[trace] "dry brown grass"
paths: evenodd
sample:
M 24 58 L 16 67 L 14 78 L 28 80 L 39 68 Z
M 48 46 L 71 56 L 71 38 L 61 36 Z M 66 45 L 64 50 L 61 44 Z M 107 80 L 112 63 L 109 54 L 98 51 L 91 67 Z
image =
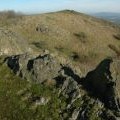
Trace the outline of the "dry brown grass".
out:
M 111 44 L 109 44 L 108 47 L 115 52 L 118 57 L 120 56 L 120 50 L 117 50 L 119 49 L 115 46 Z
M 114 26 L 113 24 L 108 22 L 97 19 L 93 17 L 78 13 L 76 15 L 73 11 L 72 13 L 68 11 L 64 12 L 63 10 L 63 12 L 59 12 L 46 14 L 36 15 L 23 16 L 23 18 L 14 26 L 9 26 L 12 30 L 17 32 L 24 36 L 28 41 L 31 46 L 31 43 L 41 43 L 41 41 L 45 41 L 45 47 L 44 45 L 39 49 L 34 49 L 35 52 L 38 52 L 42 49 L 47 49 L 51 51 L 56 53 L 56 52 L 60 55 L 66 58 L 71 59 L 70 57 L 73 53 L 74 52 L 78 54 L 79 58 L 77 61 L 73 61 L 73 63 L 76 62 L 75 64 L 83 66 L 87 68 L 89 67 L 90 68 L 94 66 L 101 60 L 108 56 L 113 56 L 114 52 L 111 52 L 111 51 L 108 47 L 109 44 L 120 46 L 120 42 L 114 39 L 117 39 L 113 37 L 114 34 L 118 34 L 120 31 L 119 27 Z M 35 30 L 38 24 L 47 26 L 49 30 L 46 34 Z M 82 32 L 87 36 L 87 41 L 85 37 L 85 43 L 80 41 L 74 34 L 75 33 L 79 33 Z
M 120 34 L 115 34 L 117 35 L 113 35 L 115 39 L 120 40 Z

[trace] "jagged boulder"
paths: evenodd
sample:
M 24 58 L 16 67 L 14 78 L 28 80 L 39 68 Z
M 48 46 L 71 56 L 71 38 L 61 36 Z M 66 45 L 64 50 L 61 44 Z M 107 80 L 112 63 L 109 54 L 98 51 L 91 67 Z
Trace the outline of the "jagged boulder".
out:
M 78 84 L 73 78 L 69 77 L 65 78 L 65 79 L 62 86 L 60 90 L 60 92 L 65 98 L 69 99 L 69 103 L 71 103 L 75 101 L 77 99 L 81 97 L 81 92 L 79 88 Z
M 31 78 L 32 76 L 33 80 L 40 82 L 44 82 L 46 80 L 55 78 L 58 74 L 60 69 L 60 66 L 55 59 L 51 58 L 53 57 L 48 54 L 42 56 L 38 56 L 37 58 L 29 60 L 28 63 L 27 68 L 30 73 L 31 73 Z
M 18 55 L 7 57 L 5 60 L 5 61 L 10 69 L 12 69 L 14 73 L 18 75 L 23 78 L 27 78 L 27 68 L 28 60 L 32 58 L 27 54 L 20 54 L 22 55 Z
M 30 56 L 26 54 L 22 54 L 24 55 L 19 55 L 15 56 L 7 57 L 5 61 L 6 61 L 7 64 L 13 71 L 15 73 L 23 78 L 25 78 L 29 80 L 30 79 L 34 81 L 40 82 L 41 83 L 47 80 L 52 79 L 58 75 L 60 68 L 60 64 L 58 64 L 56 60 L 52 58 L 52 56 L 48 54 L 44 54 L 37 57 L 33 58 Z

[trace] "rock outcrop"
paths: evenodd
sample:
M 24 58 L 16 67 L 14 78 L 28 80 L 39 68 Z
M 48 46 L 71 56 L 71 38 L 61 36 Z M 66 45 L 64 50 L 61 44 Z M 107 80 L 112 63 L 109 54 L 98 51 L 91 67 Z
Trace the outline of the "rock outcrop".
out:
M 113 61 L 111 58 L 106 58 L 108 59 L 104 59 L 96 68 L 96 69 L 88 73 L 85 79 L 84 84 L 88 91 L 92 93 L 90 94 L 93 94 L 93 96 L 97 97 L 102 101 L 103 101 L 108 108 L 118 110 L 116 111 L 120 111 L 119 97 L 117 92 L 116 89 L 117 89 L 116 86 L 116 79 L 113 79 L 112 75 L 110 74 L 112 74 L 110 70 L 110 66 Z
M 73 68 L 72 68 L 67 65 L 62 65 L 53 57 L 49 54 L 44 54 L 37 57 L 31 57 L 30 55 L 24 54 L 23 55 L 11 56 L 6 58 L 5 61 L 9 68 L 11 68 L 15 74 L 16 74 L 24 79 L 35 81 L 36 83 L 40 83 L 43 84 L 48 80 L 55 81 L 55 87 L 59 90 L 58 95 L 59 97 L 63 96 L 64 97 L 67 104 L 66 108 L 62 111 L 60 112 L 61 116 L 62 119 L 76 120 L 80 119 L 81 120 L 88 120 L 88 119 L 92 120 L 100 118 L 104 120 L 110 119 L 115 120 L 116 120 L 119 115 L 120 110 L 120 106 L 119 97 L 117 92 L 116 81 L 112 75 L 111 71 L 111 65 L 113 61 L 111 58 L 104 59 L 93 71 L 89 72 L 85 78 L 81 78 L 78 74 L 74 72 Z
M 52 79 L 57 76 L 60 69 L 60 65 L 58 64 L 56 60 L 55 60 L 48 54 L 41 55 L 37 57 L 33 58 L 30 56 L 26 54 L 22 54 L 24 55 L 20 55 L 12 56 L 5 59 L 7 60 L 5 60 L 10 68 L 12 69 L 14 73 L 15 73 L 23 78 L 28 79 L 26 80 L 32 79 L 34 81 L 41 83 L 47 80 Z
M 94 94 L 94 96 L 100 97 L 106 104 L 110 104 L 108 105 L 109 107 L 114 105 L 109 105 L 112 103 L 110 102 L 114 100 L 111 99 L 114 99 L 115 95 L 115 79 L 114 81 L 111 75 L 110 69 L 110 65 L 112 61 L 112 59 L 106 59 L 102 61 L 96 68 L 96 69 L 88 73 L 85 79 L 84 83 L 87 89 L 93 94 Z
M 49 31 L 49 29 L 47 25 L 43 24 L 38 24 L 36 28 L 36 31 L 39 32 L 44 33 L 48 33 Z

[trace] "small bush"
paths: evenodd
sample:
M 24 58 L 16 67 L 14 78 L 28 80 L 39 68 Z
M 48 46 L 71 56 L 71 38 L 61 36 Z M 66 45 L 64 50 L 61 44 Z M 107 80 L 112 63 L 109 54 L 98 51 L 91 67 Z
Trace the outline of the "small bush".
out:
M 80 32 L 78 33 L 74 33 L 74 37 L 75 36 L 80 40 L 83 42 L 85 42 L 85 41 L 87 37 L 85 33 L 84 32 Z
M 55 49 L 56 50 L 60 53 L 65 54 L 63 55 L 71 56 L 71 49 L 70 49 L 66 47 L 64 47 L 60 45 L 54 47 Z
M 120 50 L 117 50 L 119 49 L 115 46 L 111 44 L 110 44 L 107 46 L 117 54 L 117 56 L 120 56 Z
M 79 53 L 73 52 L 71 56 L 71 57 L 74 61 L 78 61 L 80 58 L 81 57 L 77 54 Z
M 120 34 L 115 34 L 117 35 L 113 35 L 114 38 L 118 40 L 120 40 Z
M 56 50 L 60 52 L 64 52 L 64 48 L 62 46 L 58 46 L 54 48 L 56 49 Z
M 36 47 L 40 49 L 45 49 L 46 43 L 43 41 L 39 41 L 41 42 L 32 42 L 32 44 Z
M 67 9 L 61 12 L 67 13 L 78 14 L 80 14 L 80 13 L 73 10 L 67 10 Z
M 0 13 L 0 25 L 3 26 L 7 26 L 15 24 L 17 24 L 18 21 L 22 19 L 23 15 L 21 13 L 17 13 L 13 11 L 3 11 L 1 12 Z
M 22 17 L 22 14 L 21 13 L 17 13 L 11 10 L 12 11 L 4 11 L 0 12 L 0 18 L 3 18 L 6 19 L 4 18 L 8 19 L 12 19 L 18 17 Z

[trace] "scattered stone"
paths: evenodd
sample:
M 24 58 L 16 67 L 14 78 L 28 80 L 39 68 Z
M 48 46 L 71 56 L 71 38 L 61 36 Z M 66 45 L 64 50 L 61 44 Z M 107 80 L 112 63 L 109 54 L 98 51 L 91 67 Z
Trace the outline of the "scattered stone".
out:
M 80 110 L 80 107 L 79 109 L 75 109 L 72 114 L 72 117 L 68 120 L 77 120 Z
M 70 103 L 80 97 L 82 97 L 80 95 L 80 91 L 78 85 L 79 84 L 75 81 L 74 80 L 74 79 L 67 77 L 69 78 L 65 78 L 67 79 L 65 80 L 61 89 L 61 92 L 63 95 L 64 96 L 67 98 L 69 98 Z
M 50 100 L 43 97 L 39 98 L 41 99 L 35 101 L 35 104 L 36 106 L 41 105 L 46 105 L 48 102 Z
M 48 33 L 49 31 L 49 29 L 47 25 L 43 24 L 38 24 L 36 28 L 36 31 L 39 32 L 44 33 Z
M 23 95 L 21 99 L 22 101 L 26 101 L 29 100 L 32 94 L 30 93 L 25 93 L 25 95 Z

